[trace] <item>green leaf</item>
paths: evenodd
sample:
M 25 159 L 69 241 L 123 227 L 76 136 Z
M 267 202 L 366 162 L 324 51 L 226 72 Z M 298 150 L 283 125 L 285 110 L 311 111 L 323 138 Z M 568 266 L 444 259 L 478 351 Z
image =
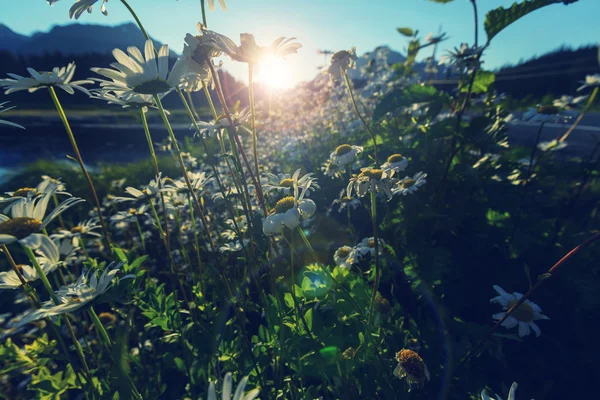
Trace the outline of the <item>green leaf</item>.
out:
M 313 309 L 311 308 L 305 313 L 304 317 L 308 326 L 309 329 L 312 330 L 313 322 Z
M 414 31 L 410 28 L 406 27 L 401 27 L 396 30 L 401 34 L 408 37 L 412 37 L 414 35 Z
M 478 71 L 476 76 L 474 82 L 472 90 L 472 94 L 477 94 L 486 93 L 491 85 L 495 83 L 495 79 L 496 77 L 494 73 L 489 71 Z M 468 88 L 466 85 L 461 88 L 461 92 L 468 92 Z
M 563 4 L 567 5 L 575 2 L 579 0 L 526 0 L 519 3 L 514 3 L 509 9 L 500 7 L 490 11 L 487 13 L 484 25 L 488 38 L 488 42 L 506 27 L 528 14 L 540 8 L 553 4 L 563 3 Z
M 115 254 L 119 259 L 121 262 L 128 263 L 128 259 L 126 254 L 123 249 L 122 249 L 118 247 L 113 247 Z
M 294 307 L 294 304 L 293 297 L 291 293 L 285 293 L 284 297 L 284 301 L 287 306 L 291 309 L 295 308 Z
M 184 373 L 186 372 L 186 368 L 184 360 L 179 357 L 175 357 L 174 360 L 174 362 L 176 366 L 179 371 Z

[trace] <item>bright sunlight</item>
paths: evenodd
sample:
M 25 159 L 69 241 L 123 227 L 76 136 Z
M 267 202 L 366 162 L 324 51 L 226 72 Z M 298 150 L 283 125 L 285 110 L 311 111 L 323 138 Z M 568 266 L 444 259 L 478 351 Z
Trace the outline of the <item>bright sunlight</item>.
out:
M 287 60 L 272 55 L 268 55 L 262 60 L 256 79 L 257 81 L 266 84 L 271 87 L 280 89 L 293 87 L 295 80 Z

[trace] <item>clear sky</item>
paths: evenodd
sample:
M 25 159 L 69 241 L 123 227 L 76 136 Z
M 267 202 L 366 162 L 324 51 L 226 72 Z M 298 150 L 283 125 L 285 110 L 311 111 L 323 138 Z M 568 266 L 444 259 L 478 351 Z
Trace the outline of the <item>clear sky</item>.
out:
M 296 36 L 303 46 L 298 55 L 289 56 L 279 72 L 285 74 L 284 80 L 295 81 L 311 79 L 317 72 L 317 66 L 323 64 L 323 57 L 316 54 L 318 49 L 339 50 L 356 46 L 359 55 L 380 45 L 387 45 L 398 51 L 404 51 L 408 41 L 396 32 L 396 28 L 406 26 L 419 30 L 424 37 L 428 32 L 437 32 L 441 25 L 452 39 L 442 44 L 442 49 L 452 48 L 463 42 L 473 43 L 473 14 L 469 0 L 458 0 L 444 5 L 424 0 L 227 0 L 228 9 L 224 13 L 217 4 L 215 12 L 208 12 L 208 26 L 238 42 L 240 33 L 253 33 L 259 44 L 266 45 L 279 36 Z M 581 0 L 568 6 L 556 4 L 537 11 L 519 21 L 495 38 L 485 57 L 485 67 L 493 68 L 551 50 L 563 44 L 575 46 L 600 42 L 600 0 Z M 151 35 L 177 52 L 181 52 L 183 38 L 187 32 L 196 34 L 195 23 L 201 20 L 200 0 L 128 0 Z M 1 22 L 19 34 L 30 34 L 36 31 L 46 31 L 53 26 L 71 23 L 67 12 L 75 0 L 60 0 L 52 8 L 43 0 L 2 0 Z M 134 20 L 119 0 L 113 0 L 106 3 L 110 15 L 106 17 L 100 13 L 99 1 L 91 15 L 85 13 L 78 22 L 113 25 Z M 479 0 L 480 38 L 485 38 L 483 23 L 486 12 L 498 6 L 509 7 L 515 0 Z M 225 67 L 240 79 L 245 80 L 245 67 L 227 62 Z

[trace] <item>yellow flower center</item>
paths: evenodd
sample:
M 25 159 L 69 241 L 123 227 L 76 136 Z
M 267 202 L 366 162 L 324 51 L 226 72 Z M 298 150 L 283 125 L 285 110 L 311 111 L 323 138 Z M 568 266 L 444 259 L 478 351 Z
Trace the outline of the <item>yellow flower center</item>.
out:
M 72 234 L 73 233 L 81 233 L 83 231 L 83 227 L 81 226 L 76 226 L 71 229 Z
M 405 158 L 400 154 L 394 154 L 390 156 L 389 156 L 387 160 L 387 162 L 391 164 L 399 162 L 403 160 Z
M 371 239 L 369 239 L 367 243 L 368 247 L 373 248 L 375 247 L 375 241 L 372 237 Z
M 292 196 L 287 196 L 278 201 L 275 206 L 275 211 L 278 213 L 283 213 L 295 207 L 296 205 L 296 201 L 294 197 Z
M 350 253 L 350 249 L 347 247 L 343 247 L 339 249 L 338 249 L 336 253 L 338 257 L 343 258 L 347 258 Z
M 18 239 L 22 239 L 28 236 L 33 233 L 39 232 L 41 228 L 42 224 L 41 220 L 25 217 L 18 217 L 6 221 L 0 224 L 0 234 L 7 234 L 15 237 Z
M 353 200 L 349 197 L 345 196 L 341 198 L 340 201 L 344 203 L 347 203 Z
M 537 113 L 540 114 L 549 115 L 558 114 L 559 111 L 558 108 L 552 105 L 544 105 L 539 107 L 538 106 Z
M 294 180 L 291 178 L 285 178 L 280 182 L 280 186 L 285 187 L 292 188 L 293 186 Z
M 352 146 L 347 144 L 343 144 L 343 145 L 338 146 L 335 151 L 335 154 L 339 156 L 349 153 L 352 149 Z
M 534 317 L 534 311 L 530 304 L 525 302 L 518 307 L 511 315 L 519 321 L 524 322 L 529 322 L 533 321 Z M 517 300 L 511 300 L 508 304 L 509 309 L 513 307 L 517 302 Z
M 129 212 L 131 215 L 135 215 L 136 214 L 136 210 L 135 208 L 131 208 L 130 207 Z
M 425 377 L 425 366 L 424 362 L 420 356 L 415 352 L 411 350 L 407 349 L 403 349 L 396 354 L 396 358 L 408 375 L 412 376 L 412 377 L 418 381 L 424 381 Z
M 402 183 L 402 188 L 406 189 L 412 186 L 416 183 L 416 181 L 410 178 L 406 178 Z
M 367 177 L 368 178 L 377 180 L 381 180 L 383 174 L 383 170 L 379 169 L 369 169 L 362 171 L 358 176 L 359 179 L 363 177 Z
M 34 196 L 38 194 L 37 190 L 36 188 L 32 188 L 24 187 L 26 188 L 21 188 L 15 191 L 12 195 L 12 197 L 27 197 L 28 195 L 32 195 Z

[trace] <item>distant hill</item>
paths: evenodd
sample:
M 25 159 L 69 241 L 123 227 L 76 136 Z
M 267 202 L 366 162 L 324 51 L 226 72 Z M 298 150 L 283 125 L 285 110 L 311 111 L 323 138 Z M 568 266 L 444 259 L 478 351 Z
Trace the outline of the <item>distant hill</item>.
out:
M 63 26 L 54 26 L 49 32 L 37 32 L 30 36 L 26 36 L 15 33 L 5 25 L 0 24 L 0 49 L 19 55 L 38 55 L 57 52 L 67 55 L 79 55 L 91 53 L 109 53 L 115 48 L 125 49 L 129 46 L 136 46 L 142 49 L 145 42 L 145 38 L 137 26 L 131 22 L 115 26 L 110 26 L 76 23 Z M 155 40 L 154 44 L 160 47 L 161 43 Z

